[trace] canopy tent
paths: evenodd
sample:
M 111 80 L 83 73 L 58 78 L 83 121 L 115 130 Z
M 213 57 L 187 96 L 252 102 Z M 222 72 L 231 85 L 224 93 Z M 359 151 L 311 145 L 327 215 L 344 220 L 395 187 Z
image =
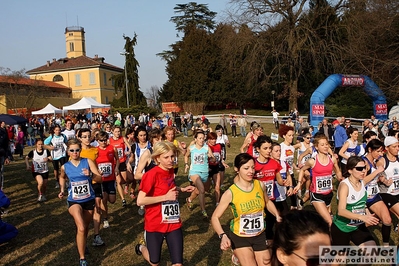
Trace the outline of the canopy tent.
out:
M 47 114 L 51 114 L 62 113 L 62 110 L 53 106 L 50 102 L 47 106 L 42 109 L 35 111 L 32 112 L 32 115 L 38 115 Z
M 103 104 L 99 103 L 95 100 L 91 98 L 87 97 L 84 97 L 76 103 L 68 106 L 64 106 L 63 109 L 64 111 L 73 110 L 91 109 L 94 108 L 108 108 L 111 106 L 108 104 Z

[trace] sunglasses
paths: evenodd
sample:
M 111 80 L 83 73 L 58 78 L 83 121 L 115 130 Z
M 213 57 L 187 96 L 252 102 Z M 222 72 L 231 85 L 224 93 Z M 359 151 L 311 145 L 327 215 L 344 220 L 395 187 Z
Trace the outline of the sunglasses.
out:
M 305 137 L 305 139 L 311 139 L 311 137 Z
M 294 255 L 301 259 L 305 262 L 307 266 L 313 266 L 320 265 L 319 261 L 319 257 L 317 257 L 305 258 L 299 255 L 294 252 L 292 252 Z
M 108 140 L 106 139 L 100 139 L 97 141 L 102 142 L 106 142 Z
M 75 152 L 79 152 L 82 150 L 80 149 L 69 149 L 69 152 L 73 153 Z
M 353 168 L 360 172 L 366 170 L 366 166 L 362 166 L 360 167 L 355 167 Z

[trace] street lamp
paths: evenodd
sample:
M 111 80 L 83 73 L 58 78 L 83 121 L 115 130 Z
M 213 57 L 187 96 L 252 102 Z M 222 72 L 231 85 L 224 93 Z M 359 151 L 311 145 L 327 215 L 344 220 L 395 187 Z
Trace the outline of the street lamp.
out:
M 129 100 L 128 87 L 128 83 L 127 70 L 127 66 L 126 61 L 127 63 L 127 58 L 126 58 L 129 53 L 125 52 L 120 52 L 120 56 L 121 55 L 125 56 L 125 63 L 124 67 L 125 75 L 125 84 L 126 94 L 127 108 L 130 108 Z
M 275 104 L 274 106 L 274 98 L 275 90 L 273 90 L 271 91 L 272 97 L 271 107 L 274 108 Z

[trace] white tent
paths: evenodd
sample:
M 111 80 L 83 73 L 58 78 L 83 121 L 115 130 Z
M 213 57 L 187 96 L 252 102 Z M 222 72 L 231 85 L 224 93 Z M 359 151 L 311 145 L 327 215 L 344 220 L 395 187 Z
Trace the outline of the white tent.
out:
M 68 106 L 64 106 L 63 109 L 64 111 L 73 110 L 91 109 L 94 108 L 108 108 L 111 106 L 108 104 L 103 104 L 99 103 L 95 100 L 91 98 L 87 97 L 84 97 L 76 103 Z
M 51 114 L 62 113 L 62 110 L 53 106 L 53 105 L 49 103 L 47 106 L 42 109 L 35 111 L 32 112 L 32 115 L 38 115 L 47 114 Z

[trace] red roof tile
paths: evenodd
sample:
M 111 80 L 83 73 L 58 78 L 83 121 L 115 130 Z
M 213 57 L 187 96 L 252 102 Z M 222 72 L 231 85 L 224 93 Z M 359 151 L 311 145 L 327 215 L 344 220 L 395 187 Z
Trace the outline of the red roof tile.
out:
M 8 83 L 23 85 L 40 86 L 44 86 L 53 89 L 61 89 L 71 93 L 72 89 L 63 85 L 51 81 L 39 80 L 31 79 L 23 77 L 18 77 L 14 78 L 9 76 L 1 76 L 0 74 L 0 83 L 5 83 L 10 84 Z
M 97 67 L 104 68 L 120 72 L 124 70 L 108 63 L 104 63 L 104 57 L 92 58 L 85 56 L 80 56 L 75 58 L 62 58 L 55 61 L 54 60 L 44 65 L 30 70 L 25 73 L 32 75 L 33 74 L 52 72 L 58 71 L 75 69 L 91 67 Z

